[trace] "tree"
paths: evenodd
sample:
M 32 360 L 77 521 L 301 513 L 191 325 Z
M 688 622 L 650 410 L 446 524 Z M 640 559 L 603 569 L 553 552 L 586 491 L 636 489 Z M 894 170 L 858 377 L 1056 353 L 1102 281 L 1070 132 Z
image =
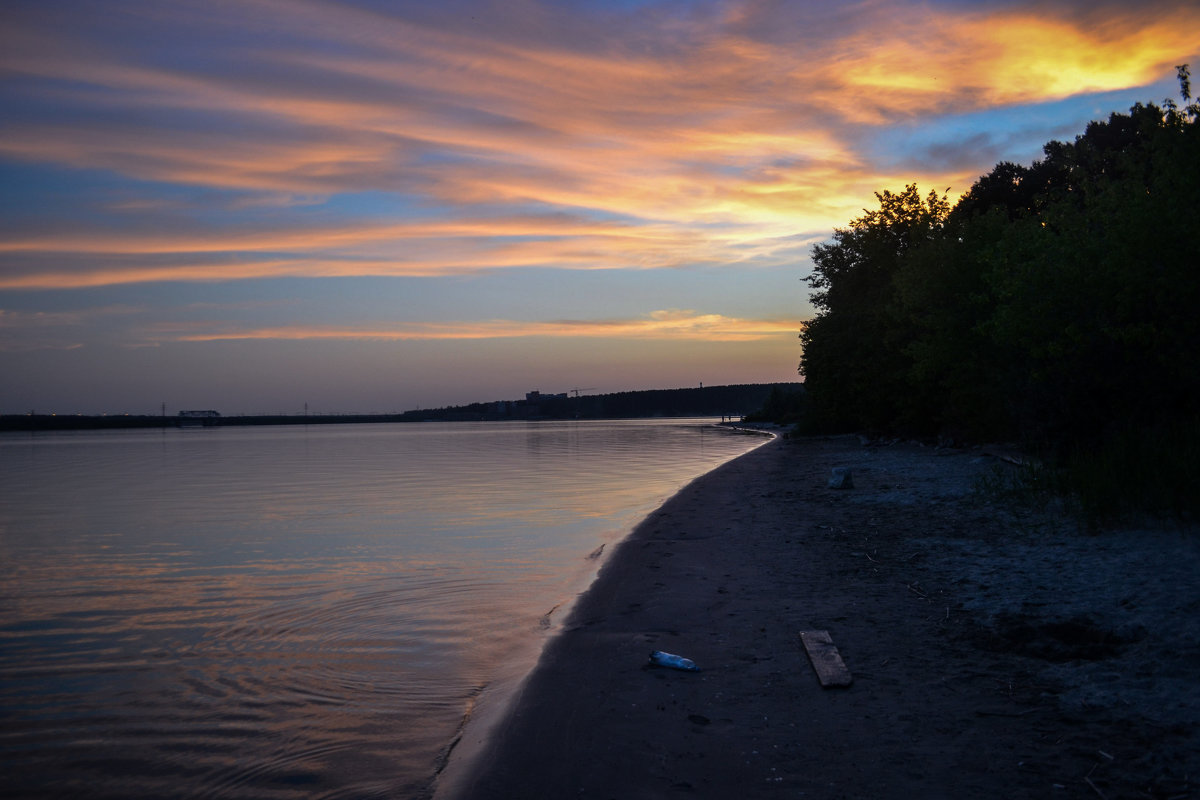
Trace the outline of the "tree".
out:
M 1012 380 L 1010 358 L 988 336 L 986 328 L 996 301 L 987 280 L 991 255 L 1007 229 L 1013 208 L 1005 201 L 974 216 L 963 216 L 957 207 L 948 219 L 942 235 L 909 252 L 895 276 L 895 314 L 911 331 L 904 352 L 908 360 L 907 398 L 902 407 L 908 427 L 919 432 L 943 435 L 953 439 L 1009 438 L 1008 386 Z
M 813 415 L 829 427 L 885 427 L 897 422 L 897 401 L 904 396 L 908 367 L 905 349 L 910 332 L 894 314 L 894 278 L 907 252 L 938 236 L 950 210 L 945 196 L 932 192 L 923 200 L 914 183 L 898 194 L 887 190 L 876 194 L 880 207 L 851 222 L 850 228 L 835 230 L 832 243 L 815 245 L 812 251 L 814 271 L 807 279 L 817 314 L 802 330 L 803 354 L 800 368 L 813 399 Z
M 1200 236 L 1200 103 L 1192 101 L 1188 68 L 1178 67 L 1183 104 L 1141 105 L 1092 123 L 1072 142 L 1047 142 L 1042 159 L 1027 167 L 1003 162 L 978 180 L 953 209 L 934 192 L 923 200 L 915 187 L 877 194 L 880 205 L 813 249 L 812 300 L 818 314 L 802 331 L 804 372 L 816 426 L 912 433 L 952 432 L 957 438 L 1016 437 L 1055 457 L 1093 507 L 1151 506 L 1184 514 L 1200 511 L 1200 413 Z
M 989 328 L 990 339 L 1024 364 L 1024 378 L 1014 389 L 1021 394 L 1020 425 L 1036 438 L 1066 450 L 1085 447 L 1134 419 L 1143 426 L 1178 416 L 1199 399 L 1194 354 L 1199 343 L 1195 309 L 1200 299 L 1200 253 L 1194 233 L 1200 226 L 1200 137 L 1190 115 L 1140 104 L 1103 122 L 1094 122 L 1072 144 L 1053 143 L 1046 148 L 1047 159 L 1066 180 L 1043 189 L 1036 214 L 1028 214 L 1008 225 L 993 252 L 988 278 L 996 300 Z

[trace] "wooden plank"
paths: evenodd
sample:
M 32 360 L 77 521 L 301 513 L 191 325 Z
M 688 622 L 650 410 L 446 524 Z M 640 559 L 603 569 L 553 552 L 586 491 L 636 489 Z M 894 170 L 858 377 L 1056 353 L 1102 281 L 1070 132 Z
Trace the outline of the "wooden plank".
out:
M 800 639 L 820 682 L 823 687 L 842 687 L 851 685 L 853 679 L 842 659 L 828 632 L 824 630 L 804 631 L 799 634 Z

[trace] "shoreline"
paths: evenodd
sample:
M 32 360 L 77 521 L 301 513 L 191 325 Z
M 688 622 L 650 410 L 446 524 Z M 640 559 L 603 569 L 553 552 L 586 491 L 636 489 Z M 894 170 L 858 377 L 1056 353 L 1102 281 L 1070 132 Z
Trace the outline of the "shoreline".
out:
M 971 488 L 993 470 L 1010 468 L 982 451 L 941 451 L 909 444 L 866 448 L 853 437 L 771 441 L 691 482 L 636 527 L 614 550 L 506 706 L 488 725 L 468 725 L 459 747 L 468 747 L 439 778 L 436 796 L 447 800 L 519 797 L 786 797 L 1001 797 L 1192 796 L 1200 769 L 1199 600 L 1200 537 L 1166 529 L 1083 535 L 1060 515 L 980 498 Z M 798 641 L 800 630 L 828 629 L 855 680 L 848 689 L 821 689 Z M 647 654 L 656 648 L 694 658 L 702 672 L 686 673 L 647 666 Z M 851 467 L 854 489 L 828 489 L 830 469 Z
M 633 537 L 645 522 L 693 484 L 702 481 L 734 461 L 748 456 L 777 440 L 784 429 L 772 424 L 721 422 L 720 426 L 746 433 L 763 436 L 767 440 L 753 450 L 738 456 L 693 479 L 665 499 L 664 503 L 634 525 L 624 536 L 608 546 L 606 554 L 590 554 L 588 558 L 601 557 L 600 565 L 590 583 L 573 597 L 552 609 L 551 613 L 560 620 L 537 647 L 537 656 L 530 667 L 525 660 L 500 675 L 486 687 L 465 716 L 458 735 L 447 747 L 447 751 L 436 772 L 431 797 L 451 800 L 461 795 L 479 769 L 479 762 L 490 747 L 497 727 L 509 717 L 541 662 L 547 648 L 563 635 L 580 604 L 585 601 L 610 562 L 615 559 L 623 544 Z

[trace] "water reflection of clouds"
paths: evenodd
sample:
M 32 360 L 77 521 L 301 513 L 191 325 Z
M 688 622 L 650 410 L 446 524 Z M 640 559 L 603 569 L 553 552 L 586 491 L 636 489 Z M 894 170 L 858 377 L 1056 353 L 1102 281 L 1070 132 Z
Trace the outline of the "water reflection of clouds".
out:
M 188 772 L 190 784 L 210 791 L 249 794 L 276 772 L 327 782 L 350 742 L 362 762 L 418 774 L 450 739 L 466 707 L 506 661 L 537 646 L 546 612 L 579 591 L 598 565 L 586 555 L 625 532 L 637 517 L 695 474 L 758 442 L 710 431 L 680 430 L 659 424 L 554 424 L 479 426 L 342 426 L 340 430 L 214 431 L 215 436 L 78 437 L 10 459 L 11 449 L 0 449 L 0 474 L 14 490 L 0 508 L 0 678 L 0 706 L 12 719 L 17 741 L 44 740 L 88 764 L 123 764 L 127 790 L 165 764 Z M 56 770 L 104 782 L 106 771 L 58 762 Z M 81 500 L 58 503 L 64 474 Z M 44 730 L 36 720 L 49 717 L 65 720 Z

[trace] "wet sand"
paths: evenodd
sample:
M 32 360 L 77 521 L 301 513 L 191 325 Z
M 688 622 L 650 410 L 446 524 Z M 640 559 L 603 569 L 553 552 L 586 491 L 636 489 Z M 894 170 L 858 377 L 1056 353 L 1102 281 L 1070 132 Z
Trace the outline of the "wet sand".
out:
M 1200 534 L 1162 529 L 1085 534 L 1057 510 L 1029 508 L 975 489 L 1013 468 L 990 450 L 937 450 L 907 443 L 874 448 L 845 437 L 774 441 L 691 483 L 646 520 L 612 553 L 502 717 L 492 726 L 467 727 L 463 751 L 477 753 L 446 771 L 437 795 L 455 800 L 498 798 L 1091 798 L 1200 796 Z M 849 688 L 822 688 L 798 639 L 807 630 L 827 630 L 854 678 Z M 702 668 L 693 674 L 648 665 L 653 649 L 685 655 Z M 853 489 L 836 490 L 826 485 L 833 466 L 852 469 Z

